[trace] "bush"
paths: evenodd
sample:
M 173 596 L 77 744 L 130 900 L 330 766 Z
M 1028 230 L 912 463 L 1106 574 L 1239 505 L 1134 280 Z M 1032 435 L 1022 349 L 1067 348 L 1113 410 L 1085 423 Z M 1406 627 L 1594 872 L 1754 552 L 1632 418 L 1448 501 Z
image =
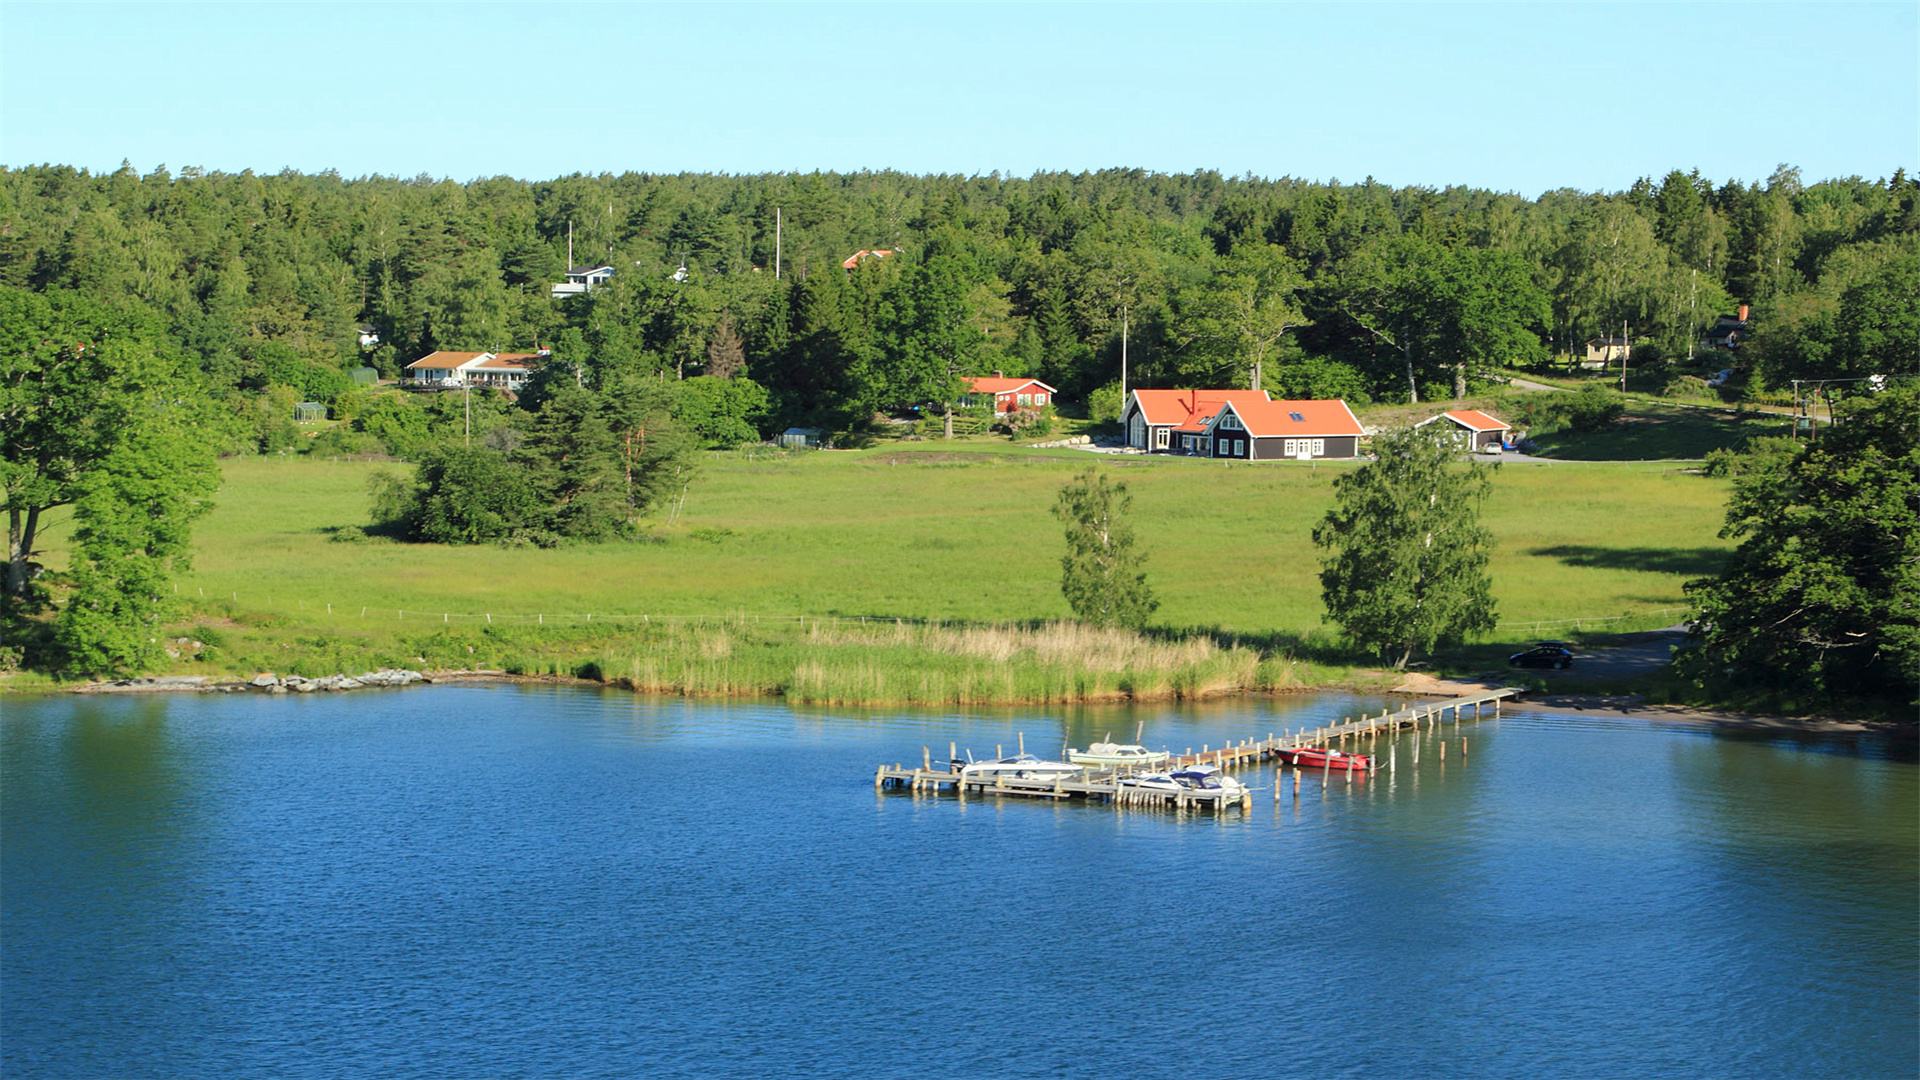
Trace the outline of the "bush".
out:
M 1119 382 L 1114 382 L 1092 390 L 1088 396 L 1088 419 L 1097 424 L 1117 424 L 1121 422 L 1124 406 L 1124 399 Z
M 1001 419 L 999 427 L 1007 432 L 1010 438 L 1017 441 L 1044 439 L 1053 433 L 1055 424 L 1054 415 L 1050 407 L 1042 408 L 1022 408 L 1006 414 Z
M 1563 406 L 1566 426 L 1581 432 L 1595 432 L 1604 430 L 1616 422 L 1624 413 L 1624 402 L 1616 392 L 1598 384 L 1590 384 L 1554 403 Z
M 379 439 L 368 433 L 356 431 L 344 426 L 338 426 L 320 434 L 308 443 L 309 455 L 326 458 L 364 458 L 386 456 L 387 448 Z
M 759 426 L 766 421 L 769 409 L 768 393 L 758 384 L 744 377 L 726 378 L 699 376 L 678 382 L 671 412 L 673 418 L 709 448 L 729 448 L 758 441 L 760 436 Z
M 423 451 L 431 440 L 428 417 L 425 410 L 405 395 L 398 392 L 376 395 L 353 422 L 354 430 L 372 435 L 379 440 L 390 454 L 399 457 L 410 457 Z

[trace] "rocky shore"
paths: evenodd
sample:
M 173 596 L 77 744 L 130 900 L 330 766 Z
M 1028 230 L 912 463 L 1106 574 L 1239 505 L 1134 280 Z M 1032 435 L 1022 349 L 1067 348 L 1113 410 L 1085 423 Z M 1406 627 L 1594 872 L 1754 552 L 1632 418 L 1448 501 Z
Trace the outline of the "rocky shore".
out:
M 74 688 L 77 693 L 199 692 L 218 693 L 257 692 L 270 694 L 335 692 L 371 687 L 394 687 L 436 680 L 420 672 L 407 669 L 382 669 L 357 675 L 331 675 L 311 679 L 296 675 L 279 676 L 273 673 L 263 673 L 244 679 L 197 675 L 140 677 L 90 684 Z

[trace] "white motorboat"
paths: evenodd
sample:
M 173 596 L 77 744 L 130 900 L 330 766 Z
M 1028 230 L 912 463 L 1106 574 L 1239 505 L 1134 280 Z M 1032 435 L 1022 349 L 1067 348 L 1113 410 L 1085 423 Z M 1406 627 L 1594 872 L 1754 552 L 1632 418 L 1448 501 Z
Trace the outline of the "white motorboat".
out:
M 962 765 L 959 771 L 963 779 L 991 781 L 1002 776 L 1011 779 L 1054 780 L 1080 775 L 1085 769 L 1081 765 L 1042 760 L 1030 754 L 1023 753 L 995 760 L 971 762 Z
M 1138 744 L 1118 744 L 1110 742 L 1094 742 L 1085 750 L 1070 749 L 1067 756 L 1070 762 L 1080 765 L 1103 768 L 1151 768 L 1163 765 L 1170 759 L 1168 751 L 1152 751 Z
M 1211 765 L 1194 765 L 1171 771 L 1139 777 L 1125 778 L 1119 781 L 1122 786 L 1164 792 L 1172 794 L 1187 791 L 1223 792 L 1226 799 L 1239 799 L 1247 793 L 1246 785 Z

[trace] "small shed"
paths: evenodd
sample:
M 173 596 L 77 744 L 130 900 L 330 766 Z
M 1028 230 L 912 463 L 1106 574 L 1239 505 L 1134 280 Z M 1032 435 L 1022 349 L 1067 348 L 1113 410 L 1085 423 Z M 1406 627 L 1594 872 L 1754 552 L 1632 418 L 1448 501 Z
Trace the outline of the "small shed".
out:
M 322 421 L 327 418 L 327 407 L 322 403 L 310 401 L 297 403 L 294 409 L 294 419 L 299 422 Z
M 776 440 L 779 445 L 786 448 L 818 448 L 825 444 L 821 428 L 789 427 Z
M 1472 452 L 1501 446 L 1511 429 L 1510 425 L 1487 413 L 1477 410 L 1458 409 L 1445 412 L 1420 422 L 1416 427 L 1425 427 L 1430 424 L 1441 423 L 1447 426 L 1456 442 Z

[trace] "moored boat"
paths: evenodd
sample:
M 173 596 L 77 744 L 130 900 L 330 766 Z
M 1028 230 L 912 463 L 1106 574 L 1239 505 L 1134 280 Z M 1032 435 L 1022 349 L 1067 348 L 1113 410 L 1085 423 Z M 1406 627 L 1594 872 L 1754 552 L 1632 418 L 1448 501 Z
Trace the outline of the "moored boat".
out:
M 1070 762 L 1079 765 L 1106 768 L 1150 768 L 1163 765 L 1170 759 L 1170 753 L 1166 751 L 1152 751 L 1138 744 L 1118 744 L 1110 742 L 1094 742 L 1085 750 L 1070 749 L 1067 755 Z
M 992 781 L 996 778 L 1054 780 L 1077 776 L 1085 771 L 1084 766 L 1040 759 L 1033 755 L 1023 753 L 988 761 L 969 762 L 960 765 L 959 772 L 964 779 Z
M 1278 750 L 1275 755 L 1283 762 L 1299 768 L 1356 771 L 1370 771 L 1374 766 L 1374 760 L 1368 755 L 1348 754 L 1336 749 L 1321 747 L 1304 747 Z
M 1244 784 L 1211 765 L 1196 765 L 1166 772 L 1122 779 L 1118 782 L 1123 787 L 1176 794 L 1186 791 L 1222 792 L 1229 799 L 1238 799 L 1248 792 Z

